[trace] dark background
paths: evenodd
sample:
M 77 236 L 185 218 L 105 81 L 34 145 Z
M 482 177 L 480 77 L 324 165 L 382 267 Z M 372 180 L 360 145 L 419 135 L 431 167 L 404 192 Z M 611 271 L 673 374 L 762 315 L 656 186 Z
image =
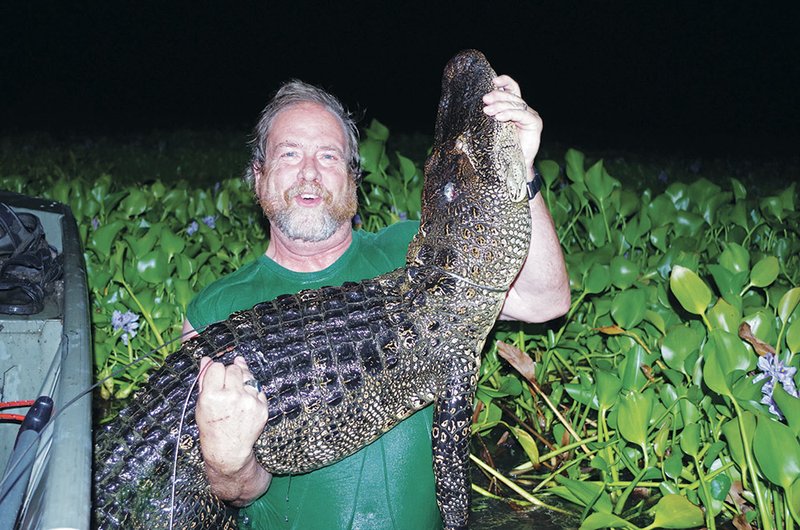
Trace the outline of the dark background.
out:
M 576 145 L 710 152 L 795 152 L 800 129 L 800 106 L 797 99 L 800 46 L 798 9 L 789 2 L 624 2 L 578 1 L 340 2 L 194 2 L 142 1 L 32 2 L 1 0 L 0 11 L 0 135 L 43 130 L 55 134 L 115 134 L 191 128 L 247 131 L 280 81 L 295 77 L 329 88 L 368 121 L 375 116 L 396 132 L 432 133 L 442 68 L 452 54 L 467 46 L 483 50 L 497 71 L 520 81 L 524 97 L 545 119 L 545 141 Z

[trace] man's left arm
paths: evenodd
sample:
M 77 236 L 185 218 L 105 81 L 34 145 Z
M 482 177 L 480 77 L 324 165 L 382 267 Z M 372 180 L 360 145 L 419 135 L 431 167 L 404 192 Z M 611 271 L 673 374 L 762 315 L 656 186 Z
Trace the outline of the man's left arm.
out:
M 540 193 L 530 201 L 531 223 L 531 240 L 528 255 L 519 274 L 512 285 L 499 318 L 529 322 L 544 322 L 563 315 L 569 310 L 570 302 L 569 280 L 560 243 L 557 236 L 552 218 Z M 510 76 L 502 75 L 494 80 L 495 89 L 484 96 L 485 112 L 499 121 L 511 121 L 516 125 L 527 170 L 527 177 L 529 181 L 534 179 L 533 163 L 539 149 L 543 123 L 537 112 L 529 107 L 522 98 L 519 86 Z

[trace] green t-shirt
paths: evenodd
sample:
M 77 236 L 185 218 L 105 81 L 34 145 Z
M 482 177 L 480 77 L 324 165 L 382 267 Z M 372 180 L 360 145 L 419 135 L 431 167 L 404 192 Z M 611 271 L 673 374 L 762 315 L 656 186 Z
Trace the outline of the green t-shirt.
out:
M 274 477 L 266 493 L 243 511 L 242 527 L 258 529 L 331 530 L 341 529 L 410 530 L 439 529 L 442 521 L 435 500 L 431 442 L 432 407 L 427 407 L 406 420 L 365 448 L 335 464 L 303 475 Z M 404 265 L 408 244 L 420 225 L 416 222 L 401 222 L 376 233 L 354 231 L 352 244 L 334 264 L 319 272 L 301 273 L 288 270 L 263 256 L 209 285 L 196 296 L 187 308 L 187 318 L 196 330 L 225 318 L 231 313 L 284 294 L 375 277 Z

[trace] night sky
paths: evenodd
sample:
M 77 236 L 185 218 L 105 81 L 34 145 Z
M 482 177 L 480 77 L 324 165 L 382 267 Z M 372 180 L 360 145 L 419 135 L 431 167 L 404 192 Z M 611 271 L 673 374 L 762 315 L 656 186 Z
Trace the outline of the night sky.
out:
M 0 135 L 33 131 L 88 134 L 134 133 L 187 128 L 249 130 L 266 102 L 282 80 L 298 78 L 326 87 L 364 115 L 363 124 L 376 117 L 395 131 L 432 133 L 442 68 L 453 53 L 467 47 L 483 50 L 497 71 L 518 79 L 526 99 L 545 120 L 545 141 L 615 147 L 681 148 L 700 151 L 716 149 L 793 152 L 800 135 L 800 107 L 796 94 L 800 85 L 800 18 L 794 2 L 599 2 L 554 1 L 366 2 L 252 2 L 84 1 L 33 2 L 2 0 L 0 10 Z

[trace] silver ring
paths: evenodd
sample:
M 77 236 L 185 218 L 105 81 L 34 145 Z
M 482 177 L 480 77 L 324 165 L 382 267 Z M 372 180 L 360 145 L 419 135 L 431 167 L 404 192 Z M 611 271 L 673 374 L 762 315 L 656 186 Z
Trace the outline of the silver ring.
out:
M 256 379 L 250 379 L 243 382 L 244 387 L 245 386 L 250 386 L 254 388 L 259 393 L 261 393 L 263 389 L 261 383 Z

